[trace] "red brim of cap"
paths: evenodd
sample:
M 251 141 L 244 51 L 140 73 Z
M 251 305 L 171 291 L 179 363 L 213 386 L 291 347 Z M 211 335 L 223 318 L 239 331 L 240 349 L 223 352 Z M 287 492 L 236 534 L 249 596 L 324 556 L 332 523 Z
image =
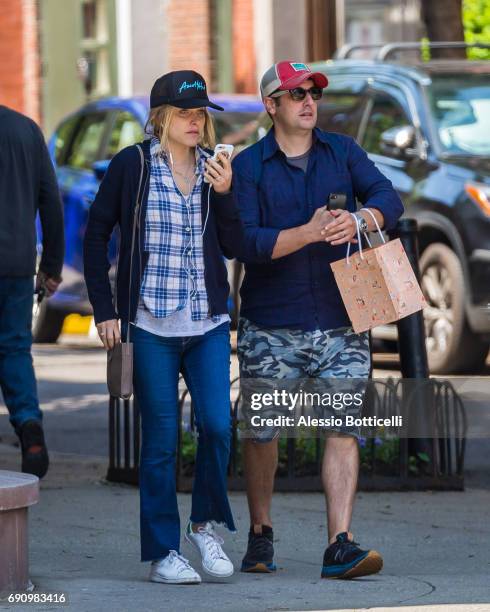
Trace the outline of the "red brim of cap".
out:
M 298 87 L 307 80 L 313 80 L 315 86 L 319 87 L 324 88 L 328 86 L 328 78 L 323 73 L 317 72 L 307 72 L 299 75 L 295 75 L 283 83 L 279 90 L 289 90 Z

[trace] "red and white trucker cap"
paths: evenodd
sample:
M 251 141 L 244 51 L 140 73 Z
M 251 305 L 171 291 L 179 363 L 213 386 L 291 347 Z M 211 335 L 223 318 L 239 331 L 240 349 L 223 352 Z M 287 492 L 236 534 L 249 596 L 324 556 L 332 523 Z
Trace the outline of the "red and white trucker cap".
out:
M 322 72 L 312 72 L 310 68 L 304 63 L 288 61 L 281 61 L 271 66 L 264 74 L 261 80 L 260 86 L 260 90 L 262 98 L 269 96 L 275 91 L 280 90 L 289 90 L 298 87 L 306 80 L 311 79 L 317 87 L 325 88 L 328 84 L 328 78 Z

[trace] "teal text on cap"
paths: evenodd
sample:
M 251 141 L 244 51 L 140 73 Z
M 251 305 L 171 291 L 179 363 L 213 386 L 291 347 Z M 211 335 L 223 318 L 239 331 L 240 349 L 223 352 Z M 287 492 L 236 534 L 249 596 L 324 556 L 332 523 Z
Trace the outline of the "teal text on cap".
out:
M 205 85 L 202 81 L 198 80 L 197 80 L 192 83 L 188 84 L 186 80 L 180 85 L 179 90 L 179 95 L 184 90 L 191 89 L 195 89 L 205 91 L 206 89 Z

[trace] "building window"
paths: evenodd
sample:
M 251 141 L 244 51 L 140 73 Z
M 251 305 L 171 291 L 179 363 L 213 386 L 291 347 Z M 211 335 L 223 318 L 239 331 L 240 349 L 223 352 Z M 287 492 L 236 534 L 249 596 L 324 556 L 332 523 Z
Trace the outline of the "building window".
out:
M 209 56 L 210 70 L 210 77 L 209 90 L 216 92 L 233 91 L 234 87 L 233 78 L 233 49 L 232 34 L 233 0 L 210 0 L 209 6 L 210 58 Z
M 108 95 L 111 91 L 109 41 L 109 30 L 107 10 L 107 0 L 82 0 L 81 6 L 82 14 L 82 23 L 81 56 L 78 61 L 79 74 L 83 81 L 86 93 L 89 98 L 94 98 Z

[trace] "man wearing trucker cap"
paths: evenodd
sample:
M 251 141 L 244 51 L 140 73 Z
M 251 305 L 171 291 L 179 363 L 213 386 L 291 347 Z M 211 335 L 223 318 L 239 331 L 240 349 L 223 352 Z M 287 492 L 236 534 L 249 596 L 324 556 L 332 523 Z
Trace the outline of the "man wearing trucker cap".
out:
M 357 224 L 361 233 L 375 229 L 373 214 L 381 228 L 393 228 L 403 211 L 403 206 L 390 181 L 384 177 L 353 138 L 323 131 L 316 127 L 318 104 L 328 83 L 327 77 L 299 62 L 282 61 L 271 66 L 262 77 L 260 88 L 264 106 L 274 124 L 264 138 L 238 155 L 233 164 L 233 192 L 239 207 L 245 233 L 244 263 L 245 273 L 241 291 L 241 309 L 238 333 L 238 353 L 241 377 L 286 379 L 315 378 L 367 379 L 370 369 L 370 353 L 367 333 L 354 334 L 329 265 L 345 256 L 347 243 L 356 250 Z M 380 553 L 361 549 L 349 532 L 359 469 L 359 453 L 356 431 L 327 434 L 322 469 L 322 478 L 328 514 L 328 533 L 321 574 L 324 578 L 352 578 L 379 572 L 382 566 Z M 278 430 L 261 432 L 243 443 L 250 519 L 248 548 L 242 563 L 242 571 L 251 572 L 275 571 L 271 506 L 274 478 L 278 460 Z M 325 210 L 328 200 L 344 202 L 343 209 Z M 363 205 L 356 213 L 356 198 Z

